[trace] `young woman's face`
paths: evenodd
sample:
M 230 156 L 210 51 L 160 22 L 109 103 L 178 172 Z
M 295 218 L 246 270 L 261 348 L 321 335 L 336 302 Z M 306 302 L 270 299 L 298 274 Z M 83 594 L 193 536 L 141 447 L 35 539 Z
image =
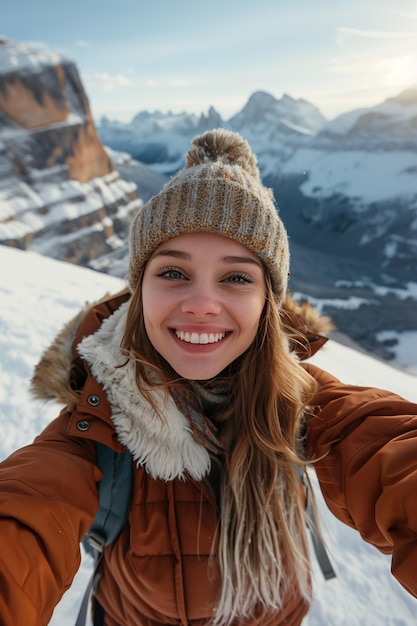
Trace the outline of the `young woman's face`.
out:
M 239 243 L 221 236 L 204 233 L 178 235 L 158 247 L 148 262 L 144 274 L 142 288 L 144 321 L 147 334 L 154 347 L 179 375 L 187 379 L 206 380 L 215 376 L 245 351 L 255 338 L 265 301 L 265 287 L 263 266 L 258 257 Z

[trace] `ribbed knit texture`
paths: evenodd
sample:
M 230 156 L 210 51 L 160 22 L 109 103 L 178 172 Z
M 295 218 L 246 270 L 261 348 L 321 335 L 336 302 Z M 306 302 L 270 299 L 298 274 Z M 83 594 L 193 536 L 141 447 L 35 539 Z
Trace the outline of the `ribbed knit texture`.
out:
M 217 129 L 195 138 L 186 159 L 186 166 L 155 196 L 139 211 L 134 220 L 131 231 L 129 278 L 130 285 L 135 289 L 142 266 L 161 243 L 180 234 L 206 232 L 228 237 L 245 246 L 262 259 L 271 272 L 274 290 L 278 302 L 281 303 L 286 291 L 289 265 L 289 254 L 287 234 L 278 214 L 271 191 L 262 186 L 255 158 L 247 142 L 237 134 L 223 129 Z

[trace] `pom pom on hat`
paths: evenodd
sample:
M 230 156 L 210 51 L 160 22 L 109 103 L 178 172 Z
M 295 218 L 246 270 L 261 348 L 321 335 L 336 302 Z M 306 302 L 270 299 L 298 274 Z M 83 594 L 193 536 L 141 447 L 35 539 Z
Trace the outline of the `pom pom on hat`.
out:
M 260 176 L 255 155 L 252 152 L 248 142 L 239 135 L 231 132 L 224 131 L 222 132 L 208 132 L 195 138 L 192 142 L 192 146 L 186 157 L 186 168 L 217 161 L 227 165 L 238 165 L 256 180 L 260 180 Z
M 186 165 L 166 184 L 162 190 L 140 209 L 132 224 L 130 242 L 129 283 L 134 290 L 137 286 L 141 269 L 157 247 L 165 241 L 180 234 L 206 232 L 230 238 L 245 246 L 260 257 L 270 272 L 277 304 L 281 304 L 287 288 L 289 261 L 288 238 L 283 224 L 278 215 L 271 191 L 262 185 L 256 159 L 247 142 L 236 133 L 222 129 L 216 129 L 195 137 L 186 158 Z

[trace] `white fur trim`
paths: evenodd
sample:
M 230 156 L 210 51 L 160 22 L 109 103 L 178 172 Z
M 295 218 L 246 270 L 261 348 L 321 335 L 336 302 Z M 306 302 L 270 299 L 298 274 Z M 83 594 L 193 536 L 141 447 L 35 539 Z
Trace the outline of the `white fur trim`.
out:
M 194 439 L 187 419 L 178 409 L 170 394 L 165 398 L 164 389 L 152 388 L 152 393 L 157 407 L 165 418 L 164 423 L 148 402 L 138 390 L 136 385 L 134 364 L 130 361 L 122 367 L 115 367 L 124 363 L 125 359 L 120 353 L 120 345 L 125 325 L 128 303 L 124 303 L 112 316 L 106 319 L 96 333 L 83 339 L 78 347 L 79 354 L 89 363 L 94 377 L 102 384 L 112 409 L 112 418 L 119 441 L 126 446 L 139 465 L 143 465 L 153 478 L 159 478 L 167 481 L 176 478 L 184 478 L 184 472 L 188 472 L 193 478 L 200 480 L 210 471 L 210 458 L 207 450 Z

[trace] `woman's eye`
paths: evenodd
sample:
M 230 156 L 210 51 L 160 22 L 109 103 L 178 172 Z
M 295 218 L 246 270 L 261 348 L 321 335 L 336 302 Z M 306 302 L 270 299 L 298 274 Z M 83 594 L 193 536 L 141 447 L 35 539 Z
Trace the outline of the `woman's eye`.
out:
M 229 276 L 225 279 L 227 283 L 228 282 L 237 283 L 242 283 L 244 284 L 253 282 L 252 277 L 247 274 L 243 272 L 237 272 L 239 273 L 234 273 Z
M 157 274 L 158 277 L 167 278 L 165 279 L 172 280 L 177 280 L 185 278 L 185 277 L 182 271 L 176 268 L 164 268 L 160 270 L 159 270 Z

